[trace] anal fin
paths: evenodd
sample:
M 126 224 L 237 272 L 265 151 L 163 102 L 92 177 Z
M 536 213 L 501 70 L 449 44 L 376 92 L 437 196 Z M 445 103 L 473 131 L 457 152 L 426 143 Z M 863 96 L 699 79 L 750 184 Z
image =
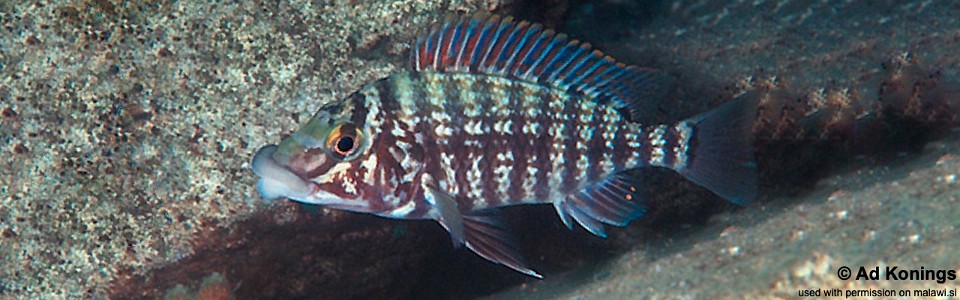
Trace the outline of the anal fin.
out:
M 542 275 L 527 267 L 525 259 L 518 249 L 516 240 L 509 229 L 504 223 L 497 210 L 490 209 L 463 215 L 465 237 L 467 247 L 486 260 L 506 266 L 521 273 L 541 279 Z
M 572 228 L 571 218 L 591 233 L 601 237 L 607 237 L 602 224 L 618 226 L 625 226 L 630 222 L 639 218 L 647 212 L 647 207 L 634 201 L 640 201 L 637 188 L 638 184 L 635 179 L 622 172 L 611 176 L 593 186 L 570 195 L 554 204 L 561 219 L 568 228 Z

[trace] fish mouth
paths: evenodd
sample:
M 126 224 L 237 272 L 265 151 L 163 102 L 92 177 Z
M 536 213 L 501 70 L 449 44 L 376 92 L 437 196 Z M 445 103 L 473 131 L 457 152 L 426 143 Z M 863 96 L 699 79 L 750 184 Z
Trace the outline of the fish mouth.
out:
M 254 173 L 260 177 L 257 183 L 257 189 L 261 196 L 267 201 L 285 197 L 296 200 L 308 198 L 314 189 L 315 184 L 302 178 L 287 168 L 281 165 L 273 158 L 273 154 L 278 150 L 278 146 L 272 144 L 260 148 L 255 155 L 252 161 L 252 168 Z
M 319 185 L 311 180 L 302 177 L 276 161 L 273 154 L 280 148 L 276 145 L 271 144 L 260 148 L 252 160 L 252 169 L 260 178 L 257 183 L 257 191 L 265 201 L 271 201 L 280 198 L 286 198 L 299 202 L 320 205 L 324 205 L 334 208 L 357 211 L 368 211 L 365 203 L 342 198 L 330 192 L 322 190 Z

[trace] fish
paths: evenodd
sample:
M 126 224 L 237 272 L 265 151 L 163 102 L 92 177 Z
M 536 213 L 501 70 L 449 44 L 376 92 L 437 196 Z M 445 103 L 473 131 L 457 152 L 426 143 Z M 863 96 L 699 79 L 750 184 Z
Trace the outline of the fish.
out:
M 728 201 L 743 205 L 756 198 L 758 181 L 751 130 L 757 105 L 748 100 L 734 100 L 703 114 L 670 124 L 656 124 L 660 105 L 667 97 L 673 80 L 663 71 L 623 64 L 584 43 L 538 24 L 493 14 L 479 13 L 446 18 L 418 37 L 411 47 L 408 67 L 367 84 L 343 98 L 322 105 L 308 122 L 277 144 L 264 145 L 254 155 L 251 166 L 258 178 L 257 191 L 266 200 L 282 198 L 339 210 L 371 214 L 392 219 L 435 220 L 448 232 L 454 247 L 464 246 L 485 259 L 538 279 L 543 276 L 529 267 L 500 212 L 502 206 L 552 204 L 565 227 L 572 229 L 577 224 L 598 237 L 606 237 L 605 225 L 623 227 L 649 211 L 637 188 L 642 181 L 631 170 L 650 167 L 668 168 Z

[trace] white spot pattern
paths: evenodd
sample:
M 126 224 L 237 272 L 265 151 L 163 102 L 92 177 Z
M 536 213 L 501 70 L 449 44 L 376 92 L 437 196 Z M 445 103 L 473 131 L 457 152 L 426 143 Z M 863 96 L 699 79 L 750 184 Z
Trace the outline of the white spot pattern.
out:
M 667 125 L 660 125 L 662 126 L 657 126 L 654 130 L 650 132 L 648 138 L 650 142 L 651 149 L 650 154 L 650 158 L 649 163 L 654 166 L 664 166 L 665 154 L 663 147 L 666 142 L 664 136 L 667 130 Z

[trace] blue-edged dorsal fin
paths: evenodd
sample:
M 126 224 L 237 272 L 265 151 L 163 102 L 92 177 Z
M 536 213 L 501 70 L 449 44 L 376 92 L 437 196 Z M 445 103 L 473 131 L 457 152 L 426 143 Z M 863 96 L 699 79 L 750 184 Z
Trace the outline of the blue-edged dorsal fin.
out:
M 628 119 L 643 122 L 654 119 L 659 112 L 658 106 L 668 92 L 671 81 L 669 76 L 657 70 L 625 65 L 594 49 L 590 45 L 557 33 L 538 24 L 514 20 L 510 17 L 479 13 L 472 16 L 450 17 L 419 37 L 411 52 L 411 67 L 418 72 L 469 73 L 505 77 L 569 90 L 589 95 L 602 102 L 608 101 L 628 114 Z

